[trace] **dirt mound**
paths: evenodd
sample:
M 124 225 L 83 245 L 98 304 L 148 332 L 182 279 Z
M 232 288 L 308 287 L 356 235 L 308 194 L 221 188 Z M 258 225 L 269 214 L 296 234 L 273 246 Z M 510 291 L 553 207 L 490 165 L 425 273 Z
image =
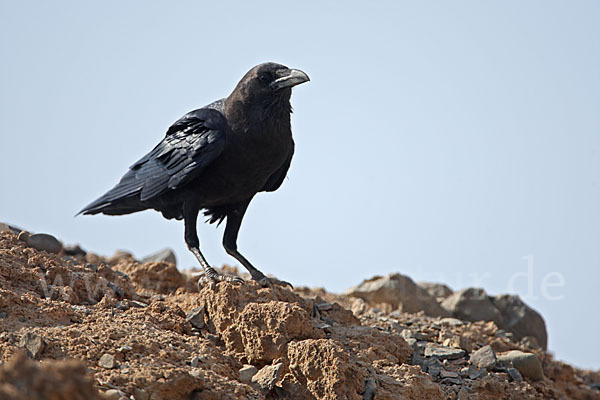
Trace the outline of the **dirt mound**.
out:
M 0 233 L 0 348 L 3 364 L 0 368 L 0 398 L 62 399 L 97 398 L 149 400 L 164 399 L 490 399 L 502 398 L 598 399 L 600 392 L 592 385 L 600 381 L 600 374 L 576 369 L 558 362 L 533 343 L 515 340 L 491 322 L 469 322 L 447 317 L 435 317 L 392 310 L 381 311 L 360 298 L 328 293 L 321 289 L 263 288 L 252 282 L 242 286 L 221 282 L 214 291 L 207 287 L 198 291 L 194 280 L 167 262 L 139 263 L 126 254 L 108 259 L 83 252 L 53 254 L 33 249 L 11 232 Z

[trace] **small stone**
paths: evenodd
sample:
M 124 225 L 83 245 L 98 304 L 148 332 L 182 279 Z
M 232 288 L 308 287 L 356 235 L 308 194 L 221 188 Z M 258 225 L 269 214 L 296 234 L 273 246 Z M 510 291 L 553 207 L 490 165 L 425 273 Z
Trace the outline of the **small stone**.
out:
M 117 351 L 122 353 L 132 351 L 132 347 L 128 345 L 123 345 L 125 346 L 121 346 Z
M 105 399 L 110 400 L 118 400 L 122 397 L 127 395 L 125 393 L 117 389 L 109 389 L 103 393 Z
M 239 371 L 240 381 L 247 384 L 251 382 L 253 377 L 255 376 L 258 371 L 258 370 L 255 366 L 251 365 L 244 365 Z
M 29 232 L 25 231 L 22 231 L 18 234 L 17 239 L 21 241 L 27 242 L 27 239 L 28 241 L 30 235 Z
M 363 400 L 372 400 L 374 399 L 377 386 L 374 377 L 369 377 L 371 378 L 368 378 L 365 384 L 365 389 L 362 395 L 363 396 Z
M 170 263 L 176 266 L 177 262 L 176 261 L 176 257 L 173 251 L 169 248 L 166 248 L 147 256 L 142 259 L 142 263 L 153 262 L 158 262 L 162 261 Z
M 460 385 L 462 384 L 462 380 L 460 378 L 456 378 L 450 377 L 451 378 L 446 378 L 442 379 L 440 383 L 444 385 Z
M 196 356 L 195 356 L 191 359 L 190 363 L 191 367 L 196 368 L 197 368 L 201 360 L 200 357 Z
M 137 308 L 144 308 L 148 306 L 147 304 L 139 301 L 133 300 L 129 300 L 128 302 L 129 306 Z
M 490 345 L 486 345 L 471 354 L 470 360 L 471 364 L 475 365 L 478 369 L 486 369 L 491 370 L 496 364 L 497 359 L 494 351 Z
M 443 284 L 430 282 L 417 282 L 417 285 L 428 292 L 432 297 L 436 298 L 440 302 L 447 297 L 453 293 L 451 289 L 447 286 Z
M 21 231 L 5 223 L 0 223 L 0 232 L 6 232 L 4 231 L 16 233 L 18 234 Z
M 40 336 L 31 332 L 26 332 L 21 338 L 17 346 L 26 349 L 28 355 L 33 359 L 37 359 L 44 349 L 46 345 L 44 339 Z
M 518 369 L 512 367 L 508 367 L 510 368 L 507 368 L 507 372 L 512 381 L 519 382 L 521 382 L 523 379 L 521 374 Z
M 327 302 L 323 302 L 316 305 L 316 308 L 320 311 L 327 311 L 332 309 L 333 308 L 332 304 L 331 304 Z
M 283 371 L 284 367 L 284 363 L 276 363 L 278 364 L 265 366 L 252 377 L 252 382 L 258 384 L 264 391 L 268 392 L 272 390 L 276 382 L 281 378 Z
M 515 368 L 518 369 L 522 376 L 535 380 L 539 380 L 543 379 L 543 371 L 541 362 L 535 354 L 531 353 L 525 353 L 518 350 L 514 350 L 498 355 L 497 362 L 503 365 L 511 365 Z
M 3 319 L 7 317 L 9 315 L 5 312 L 0 312 L 0 319 Z
M 115 305 L 115 306 L 118 310 L 125 311 L 129 309 L 129 305 L 124 301 L 117 301 Z
M 441 360 L 446 360 L 444 359 L 452 360 L 462 358 L 467 353 L 462 349 L 461 349 L 430 344 L 425 348 L 424 353 L 425 357 L 435 357 Z
M 464 322 L 456 318 L 448 317 L 440 319 L 440 323 L 442 326 L 446 326 L 455 327 L 460 326 L 464 324 Z
M 150 400 L 150 394 L 143 389 L 137 388 L 136 387 L 133 391 L 133 395 L 135 400 Z
M 64 253 L 69 256 L 76 256 L 74 257 L 80 256 L 84 256 L 88 253 L 78 245 L 73 245 L 75 246 L 65 246 L 64 249 Z
M 323 322 L 317 325 L 318 329 L 327 329 L 331 328 L 331 325 L 327 323 Z
M 202 306 L 197 308 L 192 309 L 189 313 L 186 314 L 186 320 L 190 322 L 192 326 L 198 329 L 200 329 L 204 328 L 205 324 L 204 319 L 205 308 L 206 307 Z
M 447 378 L 459 378 L 459 374 L 457 372 L 449 371 L 442 369 L 440 371 L 440 376 L 442 379 Z
M 165 296 L 160 294 L 155 294 L 150 297 L 150 301 L 151 303 L 161 301 L 165 301 Z
M 502 326 L 503 322 L 502 316 L 500 312 L 482 288 L 468 288 L 456 292 L 445 299 L 440 305 L 455 317 L 469 321 L 494 321 L 497 326 Z
M 98 362 L 98 365 L 103 368 L 108 369 L 112 369 L 116 367 L 116 362 L 113 355 L 108 354 L 104 354 L 100 359 Z
M 54 236 L 47 234 L 41 233 L 37 233 L 39 234 L 34 234 L 28 237 L 27 242 L 28 246 L 40 251 L 45 251 L 57 254 L 61 252 L 63 248 L 61 242 L 57 240 Z

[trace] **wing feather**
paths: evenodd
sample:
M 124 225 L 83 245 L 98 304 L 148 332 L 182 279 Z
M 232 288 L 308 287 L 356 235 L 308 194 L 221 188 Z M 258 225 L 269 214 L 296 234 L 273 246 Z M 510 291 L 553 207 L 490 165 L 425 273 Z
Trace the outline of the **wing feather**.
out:
M 129 170 L 115 187 L 83 209 L 81 213 L 90 214 L 102 212 L 104 208 L 114 205 L 120 201 L 127 199 L 130 207 L 132 198 L 139 197 L 140 202 L 148 201 L 170 190 L 178 189 L 197 176 L 223 151 L 227 126 L 224 116 L 218 111 L 214 109 L 203 108 L 189 113 L 177 121 L 168 129 L 165 137 L 155 148 L 131 166 Z

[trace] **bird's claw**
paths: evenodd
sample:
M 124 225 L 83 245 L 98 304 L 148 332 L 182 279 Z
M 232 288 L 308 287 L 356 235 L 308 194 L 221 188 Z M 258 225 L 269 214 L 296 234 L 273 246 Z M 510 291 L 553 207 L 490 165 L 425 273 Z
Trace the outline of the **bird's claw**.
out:
M 268 278 L 264 276 L 256 281 L 263 287 L 267 287 L 272 288 L 274 284 L 277 285 L 284 286 L 288 286 L 292 289 L 294 288 L 293 285 L 288 282 L 276 279 L 277 278 Z
M 241 278 L 237 276 L 224 275 L 216 273 L 217 272 L 206 275 L 200 277 L 197 283 L 199 291 L 200 291 L 202 287 L 208 283 L 210 288 L 215 291 L 217 282 L 227 282 L 244 285 L 245 281 Z

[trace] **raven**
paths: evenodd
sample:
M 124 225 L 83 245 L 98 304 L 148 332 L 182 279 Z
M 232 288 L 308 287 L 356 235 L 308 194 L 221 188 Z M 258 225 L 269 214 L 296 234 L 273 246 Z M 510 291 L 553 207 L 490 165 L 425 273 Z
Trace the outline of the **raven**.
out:
M 227 221 L 222 243 L 226 252 L 238 260 L 249 272 L 253 280 L 268 286 L 270 281 L 237 250 L 237 237 L 245 213 L 250 202 L 258 192 L 278 190 L 290 166 L 294 150 L 290 119 L 291 111 L 290 99 L 292 87 L 310 80 L 305 72 L 274 63 L 263 63 L 252 68 L 243 77 L 229 96 L 186 114 L 169 127 L 164 138 L 153 150 L 133 164 L 117 185 L 78 213 L 89 214 L 123 215 L 149 209 L 159 210 L 166 219 L 184 219 L 184 238 L 189 249 L 197 258 L 205 273 L 204 278 L 213 288 L 218 281 L 244 282 L 241 278 L 221 275 L 208 264 L 200 250 L 196 224 L 199 212 L 203 209 L 209 223 Z

